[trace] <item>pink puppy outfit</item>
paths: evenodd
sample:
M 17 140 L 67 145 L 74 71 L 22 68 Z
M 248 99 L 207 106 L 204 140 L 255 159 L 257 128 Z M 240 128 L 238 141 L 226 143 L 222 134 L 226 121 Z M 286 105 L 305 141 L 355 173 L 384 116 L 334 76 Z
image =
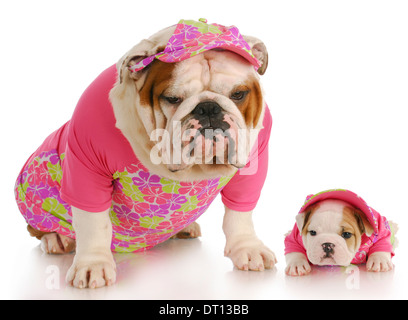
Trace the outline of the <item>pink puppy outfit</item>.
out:
M 299 214 L 303 213 L 312 205 L 320 201 L 331 199 L 336 200 L 341 200 L 346 202 L 363 212 L 374 229 L 373 234 L 369 237 L 363 233 L 362 238 L 362 244 L 351 263 L 354 264 L 364 264 L 372 253 L 377 252 L 390 252 L 393 257 L 394 255 L 393 246 L 395 238 L 394 237 L 394 231 L 391 227 L 386 218 L 382 216 L 375 210 L 369 206 L 367 204 L 363 199 L 356 194 L 348 190 L 342 189 L 332 189 L 334 190 L 329 190 L 307 196 L 304 204 L 300 210 Z M 296 224 L 290 234 L 285 237 L 285 255 L 290 253 L 297 252 L 303 253 L 307 256 L 305 247 L 304 247 L 301 233 L 299 230 Z

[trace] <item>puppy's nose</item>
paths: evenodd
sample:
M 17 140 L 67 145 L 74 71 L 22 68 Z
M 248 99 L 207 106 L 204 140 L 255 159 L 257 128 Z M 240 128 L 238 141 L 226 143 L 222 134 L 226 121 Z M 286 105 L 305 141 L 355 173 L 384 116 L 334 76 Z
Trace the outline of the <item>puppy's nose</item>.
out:
M 334 247 L 336 246 L 332 243 L 324 243 L 322 244 L 323 250 L 324 252 L 328 254 L 333 253 L 334 251 Z
M 198 104 L 195 108 L 192 113 L 199 116 L 206 116 L 211 117 L 221 113 L 221 108 L 216 102 L 212 101 L 206 101 Z

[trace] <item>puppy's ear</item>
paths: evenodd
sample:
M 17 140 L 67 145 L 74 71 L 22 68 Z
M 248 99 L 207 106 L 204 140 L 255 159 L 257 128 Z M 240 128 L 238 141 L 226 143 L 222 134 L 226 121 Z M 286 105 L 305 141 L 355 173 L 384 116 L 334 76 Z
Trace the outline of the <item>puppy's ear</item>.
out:
M 253 55 L 260 61 L 262 65 L 261 66 L 258 70 L 258 73 L 261 75 L 265 74 L 266 71 L 268 66 L 268 52 L 266 47 L 264 43 L 259 39 L 255 37 L 249 36 L 243 36 L 244 40 L 250 45 Z
M 296 223 L 298 228 L 301 233 L 302 233 L 303 227 L 305 223 L 306 217 L 306 213 L 301 213 L 296 216 Z
M 129 68 L 133 66 L 142 60 L 148 57 L 156 54 L 160 52 L 164 51 L 165 48 L 169 39 L 175 30 L 175 26 L 173 26 L 162 30 L 152 36 L 148 39 L 144 39 L 130 50 L 118 61 L 117 66 L 116 64 L 119 77 L 119 83 L 122 83 L 127 77 L 134 80 L 138 80 L 146 69 L 144 69 L 138 72 L 130 72 Z
M 310 223 L 310 219 L 311 217 L 318 207 L 318 205 L 316 204 L 314 205 L 309 207 L 305 212 L 301 213 L 296 216 L 296 220 L 299 231 L 303 234 L 307 232 L 307 228 Z
M 361 210 L 354 208 L 350 208 L 352 211 L 356 219 L 360 230 L 363 235 L 365 233 L 368 237 L 372 235 L 374 231 L 374 229 L 370 222 L 368 220 L 366 216 Z

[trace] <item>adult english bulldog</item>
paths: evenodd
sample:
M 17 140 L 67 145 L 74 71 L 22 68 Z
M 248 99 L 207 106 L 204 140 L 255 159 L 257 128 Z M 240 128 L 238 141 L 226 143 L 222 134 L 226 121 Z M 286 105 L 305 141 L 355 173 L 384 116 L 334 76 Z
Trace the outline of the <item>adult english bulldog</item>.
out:
M 18 205 L 27 222 L 30 233 L 40 239 L 44 252 L 58 254 L 76 250 L 74 261 L 67 275 L 67 282 L 78 288 L 94 288 L 113 284 L 117 276 L 113 252 L 136 252 L 146 250 L 172 237 L 188 238 L 200 236 L 200 229 L 195 220 L 206 210 L 218 193 L 222 194 L 225 211 L 223 227 L 226 237 L 225 255 L 231 258 L 237 268 L 245 270 L 262 270 L 273 267 L 276 262 L 275 255 L 256 236 L 252 221 L 252 212 L 256 205 L 266 176 L 268 159 L 268 144 L 272 121 L 269 111 L 265 104 L 259 78 L 266 71 L 268 57 L 265 45 L 256 38 L 242 36 L 236 27 L 228 27 L 203 21 L 181 20 L 178 24 L 163 30 L 133 47 L 117 64 L 104 71 L 86 90 L 81 97 L 70 121 L 49 136 L 25 164 L 17 180 L 15 191 Z

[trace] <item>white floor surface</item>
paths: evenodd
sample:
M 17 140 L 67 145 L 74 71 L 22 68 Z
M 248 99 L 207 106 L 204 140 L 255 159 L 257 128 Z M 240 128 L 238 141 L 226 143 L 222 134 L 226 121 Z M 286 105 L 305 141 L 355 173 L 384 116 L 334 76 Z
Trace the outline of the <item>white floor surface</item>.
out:
M 344 268 L 338 267 L 315 267 L 311 275 L 303 277 L 289 277 L 284 274 L 285 263 L 283 253 L 283 234 L 269 234 L 266 228 L 259 225 L 260 236 L 275 252 L 279 261 L 274 269 L 263 272 L 247 272 L 234 269 L 229 259 L 223 256 L 224 237 L 221 228 L 222 215 L 216 215 L 217 210 L 222 209 L 219 200 L 199 221 L 202 228 L 203 238 L 191 240 L 171 240 L 147 252 L 134 254 L 115 254 L 118 271 L 118 281 L 113 287 L 81 290 L 70 287 L 65 284 L 64 277 L 73 260 L 74 255 L 45 255 L 41 250 L 36 239 L 30 239 L 22 227 L 18 233 L 21 237 L 19 247 L 15 248 L 1 260 L 9 262 L 8 267 L 2 263 L 2 273 L 7 275 L 0 288 L 0 297 L 10 299 L 148 299 L 156 300 L 201 299 L 229 299 L 233 300 L 272 299 L 408 299 L 408 294 L 406 290 L 407 276 L 405 269 L 407 260 L 402 253 L 406 251 L 404 238 L 399 237 L 401 244 L 394 259 L 395 270 L 385 273 L 367 273 L 364 266 Z

